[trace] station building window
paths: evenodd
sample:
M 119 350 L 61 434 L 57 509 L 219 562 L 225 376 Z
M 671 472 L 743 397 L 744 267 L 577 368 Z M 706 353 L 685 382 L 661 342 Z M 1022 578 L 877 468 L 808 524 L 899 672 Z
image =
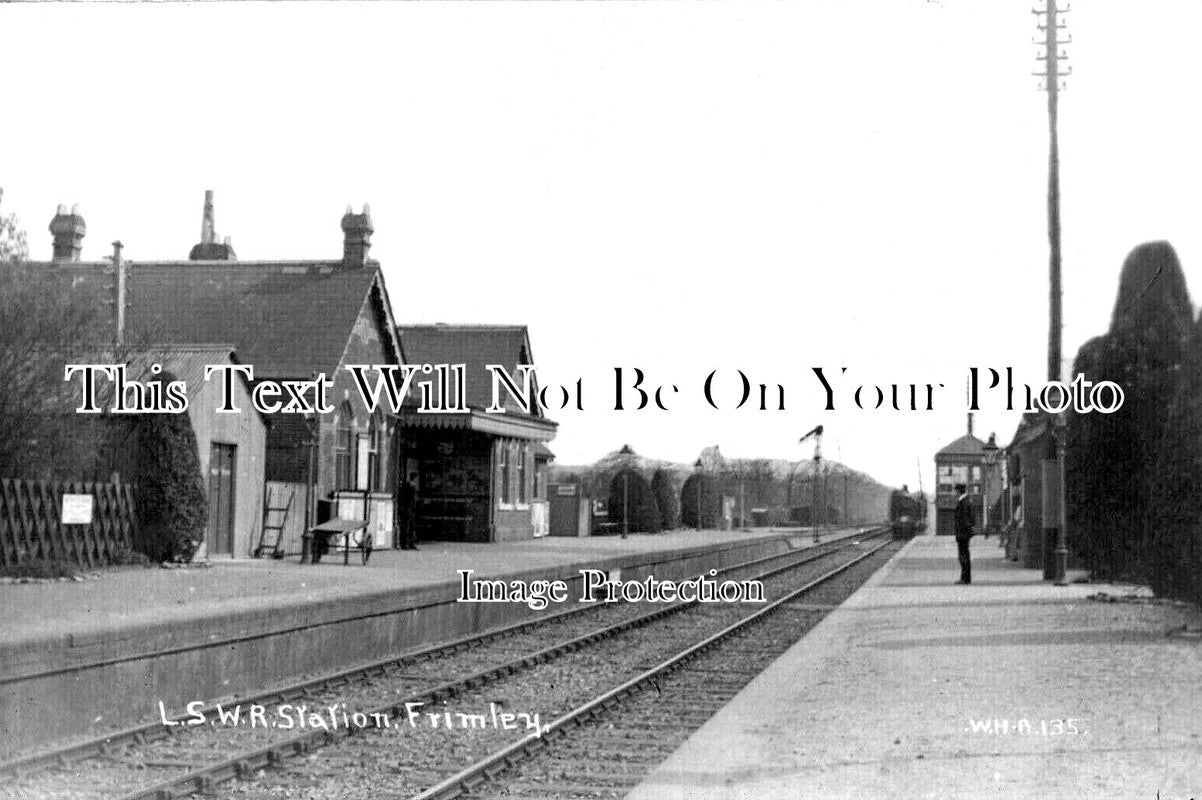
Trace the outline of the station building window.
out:
M 965 465 L 940 465 L 938 471 L 938 492 L 954 493 L 956 484 L 968 484 L 968 467 Z
M 354 488 L 354 482 L 355 430 L 353 410 L 349 402 L 344 402 L 337 413 L 335 423 L 336 430 L 335 449 L 335 490 Z
M 534 498 L 538 500 L 543 500 L 547 499 L 547 473 L 546 466 L 536 461 L 536 467 L 534 479 Z
M 940 493 L 955 494 L 955 485 L 964 483 L 969 494 L 981 494 L 982 468 L 977 465 L 939 465 L 937 476 L 938 486 L 937 491 Z
M 510 447 L 509 443 L 505 441 L 501 441 L 499 445 L 500 501 L 503 504 L 508 505 L 513 502 L 513 495 L 511 477 L 511 466 Z
M 380 454 L 383 435 L 381 420 L 378 413 L 371 416 L 366 439 L 366 482 L 364 488 L 374 492 L 384 491 L 383 485 L 384 479 Z
M 526 504 L 529 500 L 529 494 L 527 484 L 528 472 L 527 465 L 528 461 L 527 448 L 523 445 L 518 445 L 518 460 L 517 470 L 518 500 L 519 504 Z

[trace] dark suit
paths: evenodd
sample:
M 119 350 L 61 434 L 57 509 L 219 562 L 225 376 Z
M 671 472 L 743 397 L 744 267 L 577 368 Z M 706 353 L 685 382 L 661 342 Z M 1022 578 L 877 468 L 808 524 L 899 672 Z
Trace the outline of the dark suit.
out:
M 960 582 L 967 584 L 971 582 L 971 566 L 969 546 L 970 540 L 974 533 L 975 521 L 973 506 L 970 496 L 966 494 L 959 499 L 955 508 L 954 521 L 954 532 L 957 543 L 961 574 Z
M 402 549 L 416 549 L 416 521 L 417 495 L 414 485 L 407 480 L 403 480 L 397 487 L 394 496 L 394 512 L 399 532 L 400 545 Z

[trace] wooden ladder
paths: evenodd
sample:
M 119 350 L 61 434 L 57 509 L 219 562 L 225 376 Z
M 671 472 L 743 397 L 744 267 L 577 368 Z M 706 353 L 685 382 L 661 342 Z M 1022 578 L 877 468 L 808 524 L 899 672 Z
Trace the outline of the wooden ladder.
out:
M 272 506 L 272 487 L 268 486 L 263 516 L 260 542 L 254 553 L 255 557 L 262 557 L 268 550 L 274 558 L 283 558 L 284 554 L 280 548 L 282 536 L 294 496 L 295 490 L 289 488 L 286 503 L 282 506 Z M 269 549 L 267 543 L 269 533 L 274 533 L 274 541 Z M 273 520 L 272 514 L 279 514 L 278 518 Z

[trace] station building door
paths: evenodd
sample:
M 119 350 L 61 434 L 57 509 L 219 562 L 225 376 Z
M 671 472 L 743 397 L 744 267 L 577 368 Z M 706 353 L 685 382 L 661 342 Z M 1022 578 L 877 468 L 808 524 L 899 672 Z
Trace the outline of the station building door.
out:
M 209 497 L 207 538 L 210 553 L 230 555 L 233 548 L 235 509 L 236 445 L 212 443 L 209 461 Z

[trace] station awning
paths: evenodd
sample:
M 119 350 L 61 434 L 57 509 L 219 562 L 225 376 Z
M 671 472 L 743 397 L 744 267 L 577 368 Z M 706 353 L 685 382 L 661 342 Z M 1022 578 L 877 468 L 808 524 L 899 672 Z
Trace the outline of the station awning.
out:
M 557 423 L 547 420 L 529 416 L 510 413 L 487 413 L 477 408 L 465 413 L 422 413 L 415 410 L 403 410 L 399 417 L 401 428 L 441 430 L 471 430 L 489 435 L 539 441 L 550 441 L 556 436 Z

